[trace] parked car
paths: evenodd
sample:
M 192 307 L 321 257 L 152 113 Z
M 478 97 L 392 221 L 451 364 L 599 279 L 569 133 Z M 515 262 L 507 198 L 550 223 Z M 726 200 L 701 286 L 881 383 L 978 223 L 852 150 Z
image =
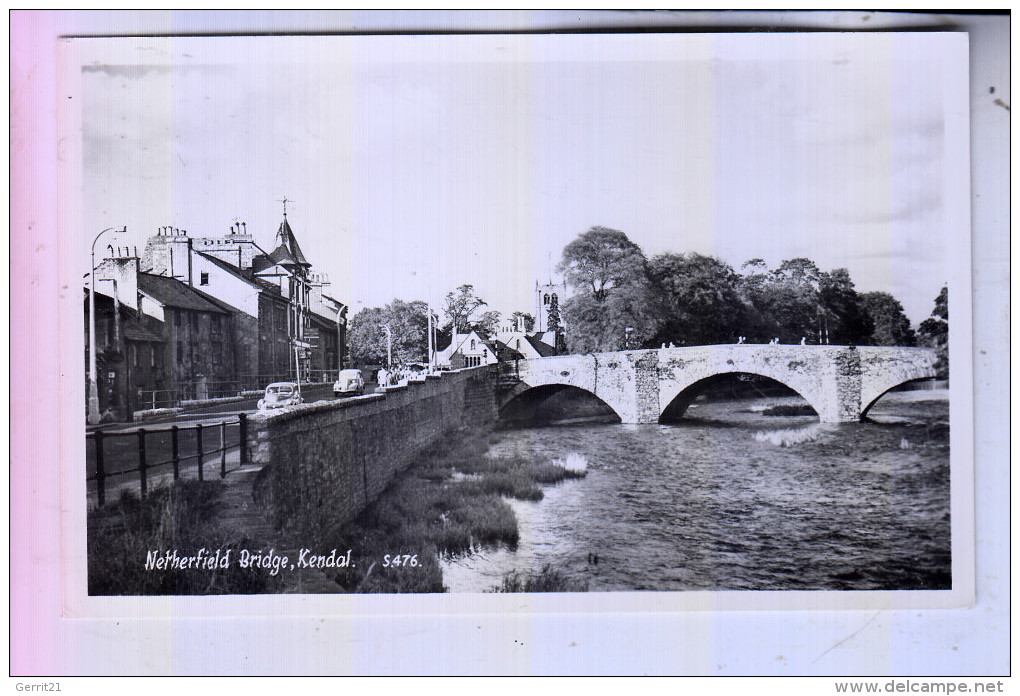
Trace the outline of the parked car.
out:
M 266 388 L 264 396 L 258 403 L 258 410 L 278 408 L 301 404 L 303 400 L 299 391 L 298 385 L 292 382 L 279 382 L 270 384 Z
M 339 372 L 338 379 L 334 384 L 333 388 L 334 396 L 338 398 L 343 396 L 360 395 L 364 393 L 365 383 L 360 370 L 356 369 L 346 369 Z

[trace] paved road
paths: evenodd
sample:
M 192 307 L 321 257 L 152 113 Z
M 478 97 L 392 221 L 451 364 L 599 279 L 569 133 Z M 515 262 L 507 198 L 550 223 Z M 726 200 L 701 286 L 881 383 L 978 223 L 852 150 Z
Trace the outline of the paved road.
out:
M 105 433 L 127 433 L 134 432 L 143 427 L 147 429 L 168 427 L 172 425 L 189 426 L 200 423 L 204 425 L 218 423 L 226 419 L 236 418 L 240 413 L 252 414 L 257 411 L 257 403 L 261 396 L 254 396 L 243 400 L 191 408 L 184 411 L 139 423 L 114 423 L 97 426 Z M 332 391 L 332 383 L 327 384 L 302 385 L 302 396 L 305 403 L 334 399 Z M 368 382 L 365 387 L 365 393 L 373 393 L 378 384 Z M 89 432 L 97 428 L 90 427 Z

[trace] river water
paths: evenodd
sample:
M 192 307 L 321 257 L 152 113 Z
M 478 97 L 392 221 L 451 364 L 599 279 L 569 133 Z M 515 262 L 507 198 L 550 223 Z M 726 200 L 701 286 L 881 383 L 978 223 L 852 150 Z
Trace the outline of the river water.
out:
M 522 538 L 517 549 L 487 549 L 443 562 L 444 582 L 451 592 L 490 592 L 511 571 L 535 573 L 548 566 L 589 591 L 946 589 L 951 583 L 948 401 L 928 393 L 907 392 L 888 395 L 868 414 L 874 422 L 834 425 L 820 424 L 815 416 L 763 416 L 761 409 L 784 399 L 698 402 L 677 425 L 580 424 L 505 431 L 489 455 L 519 454 L 536 460 L 567 459 L 586 462 L 587 477 L 542 488 L 546 497 L 538 502 L 509 501 L 517 516 Z

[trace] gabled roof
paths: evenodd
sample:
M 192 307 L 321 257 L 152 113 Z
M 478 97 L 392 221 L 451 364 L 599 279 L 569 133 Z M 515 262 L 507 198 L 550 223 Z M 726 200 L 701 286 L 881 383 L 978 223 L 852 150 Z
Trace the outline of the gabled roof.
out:
M 242 270 L 230 263 L 217 257 L 204 252 L 195 250 L 196 254 L 211 262 L 219 268 L 252 285 L 258 284 Z
M 540 340 L 535 336 L 525 335 L 525 338 L 532 347 L 539 353 L 541 357 L 548 357 L 557 355 L 556 348 Z
M 218 267 L 225 271 L 255 287 L 272 292 L 276 294 L 280 294 L 279 286 L 258 277 L 252 272 L 242 270 L 231 264 L 221 259 L 203 252 L 196 251 L 196 253 L 208 260 Z M 254 271 L 255 267 L 253 262 L 252 271 Z
M 174 278 L 146 273 L 138 273 L 138 287 L 147 294 L 166 306 L 182 309 L 227 314 L 236 310 L 232 307 Z

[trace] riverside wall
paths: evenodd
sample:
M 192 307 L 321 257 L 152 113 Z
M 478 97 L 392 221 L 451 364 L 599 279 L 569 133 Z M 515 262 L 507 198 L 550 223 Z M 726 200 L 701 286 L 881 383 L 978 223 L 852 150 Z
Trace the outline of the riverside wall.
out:
M 249 418 L 248 444 L 251 463 L 262 466 L 253 493 L 278 525 L 286 525 L 301 534 L 302 544 L 331 539 L 383 492 L 397 473 L 411 464 L 419 453 L 443 437 L 467 426 L 488 426 L 498 418 L 495 368 L 485 366 L 442 373 L 352 399 L 317 402 L 273 412 L 259 413 Z

